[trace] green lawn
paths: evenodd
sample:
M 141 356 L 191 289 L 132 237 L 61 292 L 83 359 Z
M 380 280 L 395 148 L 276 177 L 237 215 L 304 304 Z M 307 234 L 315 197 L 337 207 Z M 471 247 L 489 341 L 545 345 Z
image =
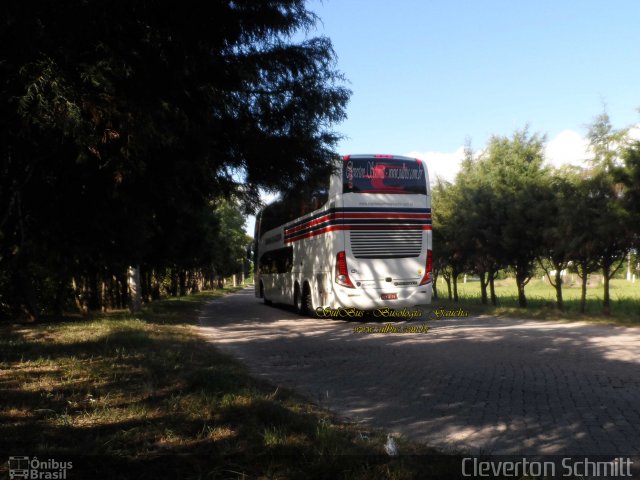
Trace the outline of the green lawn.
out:
M 567 284 L 563 285 L 564 312 L 559 312 L 555 306 L 555 289 L 544 279 L 537 277 L 531 280 L 525 289 L 529 308 L 523 309 L 518 307 L 517 291 L 514 279 L 496 280 L 496 295 L 498 299 L 498 307 L 485 307 L 480 304 L 480 286 L 478 280 L 469 278 L 465 284 L 463 275 L 459 278 L 458 289 L 461 305 L 476 313 L 481 313 L 547 319 L 585 320 L 592 321 L 609 322 L 628 325 L 640 325 L 640 279 L 633 283 L 623 279 L 613 279 L 610 286 L 610 294 L 612 302 L 610 316 L 602 315 L 603 287 L 601 283 L 588 286 L 586 311 L 584 315 L 579 313 L 579 306 L 581 287 L 578 276 L 567 277 Z M 434 304 L 440 305 L 453 306 L 454 302 L 448 300 L 446 283 L 439 277 L 437 286 L 440 297 Z

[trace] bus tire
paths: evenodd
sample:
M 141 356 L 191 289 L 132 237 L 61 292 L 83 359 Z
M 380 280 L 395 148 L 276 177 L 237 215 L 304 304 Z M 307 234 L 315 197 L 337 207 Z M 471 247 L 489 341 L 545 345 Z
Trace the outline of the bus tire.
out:
M 262 281 L 260 283 L 260 297 L 264 298 L 263 299 L 264 304 L 269 305 L 273 304 L 272 303 L 271 301 L 266 298 L 264 291 L 264 285 Z
M 294 306 L 295 310 L 299 315 L 303 315 L 305 314 L 305 310 L 303 301 L 303 297 L 300 291 L 300 288 L 298 283 L 296 283 L 294 289 Z
M 306 282 L 303 289 L 303 294 L 302 298 L 303 308 L 305 310 L 304 314 L 309 315 L 313 315 L 314 311 L 313 302 L 310 285 Z

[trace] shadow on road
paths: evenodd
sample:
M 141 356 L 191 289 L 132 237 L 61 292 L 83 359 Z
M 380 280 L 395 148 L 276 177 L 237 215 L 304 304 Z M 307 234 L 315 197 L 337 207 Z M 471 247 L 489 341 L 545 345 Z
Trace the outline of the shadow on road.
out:
M 347 417 L 394 430 L 437 447 L 486 453 L 575 454 L 640 454 L 640 368 L 640 330 L 622 327 L 473 317 L 442 320 L 393 323 L 399 326 L 421 322 L 430 326 L 427 334 L 357 333 L 355 327 L 366 323 L 301 317 L 289 310 L 262 305 L 253 295 L 253 291 L 246 290 L 211 303 L 202 313 L 203 333 L 217 345 L 245 362 L 256 375 L 293 388 Z

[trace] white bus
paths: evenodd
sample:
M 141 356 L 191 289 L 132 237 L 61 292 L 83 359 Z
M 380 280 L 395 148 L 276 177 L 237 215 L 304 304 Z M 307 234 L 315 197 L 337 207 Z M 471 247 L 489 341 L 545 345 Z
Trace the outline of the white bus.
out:
M 317 185 L 309 185 L 302 191 L 286 194 L 262 210 L 256 217 L 254 250 L 256 295 L 268 304 L 272 302 L 293 305 L 300 314 L 313 313 L 317 307 L 332 308 L 354 307 L 361 310 L 372 310 L 382 307 L 400 309 L 430 303 L 432 294 L 431 272 L 432 268 L 431 197 L 427 168 L 423 161 L 407 157 L 387 155 L 349 155 L 339 160 L 336 171 Z

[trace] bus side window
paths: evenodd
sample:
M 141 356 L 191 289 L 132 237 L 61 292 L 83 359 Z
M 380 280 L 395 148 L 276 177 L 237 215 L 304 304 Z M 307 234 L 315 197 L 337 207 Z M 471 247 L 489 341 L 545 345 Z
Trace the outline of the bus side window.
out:
M 329 195 L 328 189 L 326 190 L 317 190 L 313 192 L 311 200 L 312 210 L 316 210 L 320 208 L 327 202 Z
M 259 264 L 259 273 L 263 274 L 267 274 L 271 273 L 271 254 L 272 253 L 268 252 L 261 256 Z
M 286 247 L 265 253 L 261 258 L 259 268 L 260 273 L 265 274 L 290 273 L 293 266 L 293 247 Z
M 292 271 L 293 263 L 293 247 L 287 247 L 286 264 L 285 273 L 289 273 Z
M 310 210 L 308 211 L 313 211 L 318 209 L 322 207 L 328 200 L 329 196 L 330 182 L 331 174 L 327 175 L 316 184 L 312 188 L 310 194 L 311 201 L 309 206 Z

